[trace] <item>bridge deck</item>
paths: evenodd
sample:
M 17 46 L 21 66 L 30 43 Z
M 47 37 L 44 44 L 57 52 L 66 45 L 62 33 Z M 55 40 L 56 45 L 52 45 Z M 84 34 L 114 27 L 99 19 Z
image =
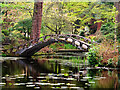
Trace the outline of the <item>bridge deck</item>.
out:
M 70 36 L 70 34 L 62 35 L 52 34 L 54 35 L 46 35 L 42 37 L 38 38 L 35 39 L 30 41 L 18 46 L 16 46 L 7 50 L 2 50 L 3 52 L 9 54 L 7 55 L 16 56 L 31 56 L 38 51 L 43 48 L 46 47 L 46 46 L 56 42 L 68 43 L 72 45 L 77 47 L 79 49 L 77 50 L 60 50 L 58 51 L 65 52 L 84 52 L 88 51 L 89 47 L 90 49 L 91 43 L 97 43 L 95 42 L 90 40 L 90 39 L 80 36 L 71 34 Z

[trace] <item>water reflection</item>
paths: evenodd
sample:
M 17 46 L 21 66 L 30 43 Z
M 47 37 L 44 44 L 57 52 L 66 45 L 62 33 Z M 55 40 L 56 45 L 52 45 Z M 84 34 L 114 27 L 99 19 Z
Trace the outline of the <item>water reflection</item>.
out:
M 44 90 L 49 89 L 49 90 L 58 89 L 77 89 L 84 90 L 92 88 L 111 88 L 116 89 L 114 90 L 120 89 L 120 71 L 116 69 L 96 69 L 84 68 L 80 66 L 81 64 L 79 63 L 80 65 L 77 64 L 76 66 L 69 66 L 65 64 L 64 65 L 61 59 L 61 61 L 57 60 L 39 59 L 35 59 L 27 58 L 29 59 L 21 60 L 6 60 L 2 62 L 2 67 L 3 71 L 2 75 L 2 81 L 3 81 L 0 85 L 2 85 L 4 89 L 5 88 L 19 88 L 40 89 Z M 69 62 L 68 60 L 67 62 Z
M 105 70 L 101 72 L 101 75 L 100 80 L 96 81 L 96 88 L 113 88 L 117 89 L 119 85 L 118 81 L 118 77 L 117 72 L 116 70 L 110 71 L 105 71 Z

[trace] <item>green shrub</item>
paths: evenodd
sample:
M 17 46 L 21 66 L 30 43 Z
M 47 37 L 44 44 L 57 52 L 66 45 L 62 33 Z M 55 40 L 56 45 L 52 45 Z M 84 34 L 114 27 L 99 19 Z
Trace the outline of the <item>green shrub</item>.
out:
M 60 43 L 55 43 L 50 45 L 50 48 L 56 49 L 55 50 L 60 48 L 65 49 L 76 49 L 76 47 L 70 44 L 65 44 L 58 42 Z
M 105 34 L 106 39 L 113 39 L 114 41 L 115 34 L 114 33 L 110 33 L 106 35 Z
M 99 64 L 101 59 L 101 58 L 98 54 L 98 50 L 97 52 L 96 47 L 94 47 L 88 50 L 90 51 L 87 53 L 87 59 L 89 63 L 89 65 L 94 66 Z
M 118 66 L 120 66 L 120 54 L 118 57 Z
M 113 59 L 111 58 L 107 60 L 108 62 L 108 66 L 112 66 L 113 64 Z
M 114 27 L 114 23 L 108 22 L 106 23 L 105 24 L 101 26 L 101 32 L 105 35 L 110 34 L 108 33 L 114 32 L 115 28 Z
M 80 30 L 80 34 L 78 35 L 82 36 L 85 36 L 85 31 L 84 30 Z
M 117 39 L 120 44 L 120 38 Z
M 76 47 L 70 44 L 64 44 L 64 47 L 62 48 L 67 49 L 76 49 Z
M 3 53 L 2 52 L 2 56 L 5 57 L 7 55 Z
M 2 34 L 3 32 L 5 36 L 8 36 L 10 34 L 9 31 L 10 30 L 4 30 L 6 29 L 2 30 Z

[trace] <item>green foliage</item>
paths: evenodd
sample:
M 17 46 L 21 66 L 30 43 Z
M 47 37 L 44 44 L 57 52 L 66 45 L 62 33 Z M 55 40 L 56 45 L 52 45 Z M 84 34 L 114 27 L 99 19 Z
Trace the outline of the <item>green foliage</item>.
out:
M 105 37 L 108 41 L 110 39 L 114 40 L 115 34 L 115 24 L 111 22 L 108 22 L 102 25 L 100 31 L 101 29 L 101 31 L 104 36 L 102 37 Z
M 50 3 L 47 3 L 45 6 L 43 14 L 45 14 L 43 16 L 44 26 L 47 27 L 47 33 L 49 33 L 54 32 L 55 34 L 66 33 L 71 33 L 72 31 L 72 25 L 70 21 L 70 19 L 66 14 L 66 13 L 63 8 L 64 6 L 64 4 L 60 2 L 54 2 Z
M 55 44 L 51 44 L 50 47 L 50 48 L 54 48 L 52 49 L 56 50 L 59 49 L 57 48 L 61 46 L 59 46 L 61 43 L 53 43 Z M 58 45 L 58 44 L 59 44 L 59 45 Z
M 86 32 L 84 30 L 80 30 L 80 34 L 78 35 L 82 36 L 86 36 L 83 34 Z
M 2 36 L 2 43 L 4 41 L 6 36 L 5 35 L 3 32 L 1 36 Z
M 28 30 L 30 29 L 31 31 L 32 25 L 32 18 L 27 18 L 29 19 L 25 19 L 18 22 L 14 27 L 15 29 L 20 30 L 24 30 L 23 28 L 24 26 L 25 30 L 29 29 Z
M 111 66 L 113 65 L 113 59 L 111 58 L 106 61 L 108 61 L 108 65 Z
M 115 34 L 111 32 L 112 33 L 110 33 L 106 35 L 105 36 L 105 37 L 107 40 L 110 39 L 114 40 Z
M 5 36 L 8 36 L 10 34 L 9 30 L 3 29 L 2 32 Z
M 18 41 L 23 39 L 24 37 L 19 31 L 15 30 L 13 31 L 12 31 L 7 35 L 3 33 L 2 34 L 2 42 L 5 43 L 11 43 L 10 47 L 12 44 L 12 46 L 15 45 L 19 45 Z
M 93 77 L 97 75 L 95 74 L 100 74 L 100 70 L 96 69 L 88 69 L 88 76 Z
M 84 60 L 85 62 L 85 58 L 83 61 L 81 58 L 82 57 L 72 57 L 70 58 L 72 63 L 76 63 L 77 64 L 81 63 L 85 64 Z M 80 62 L 81 61 L 83 62 Z
M 60 48 L 65 49 L 76 49 L 76 47 L 70 44 L 57 43 L 53 43 L 55 44 L 50 45 L 50 48 L 52 48 L 56 50 Z
M 104 3 L 94 2 L 72 2 L 70 3 L 65 3 L 65 9 L 68 9 L 65 11 L 69 13 L 67 15 L 71 17 L 71 19 L 75 21 L 75 20 L 79 19 L 80 20 L 79 24 L 80 22 L 80 26 L 85 26 L 85 25 L 88 21 L 89 23 L 91 19 L 97 19 L 95 20 L 99 19 L 104 18 L 108 18 L 103 20 L 102 21 L 102 22 L 106 22 L 106 20 L 108 19 L 112 22 L 113 22 L 112 19 L 114 20 L 115 14 L 115 8 L 114 8 L 112 4 L 112 6 L 108 4 L 108 5 Z M 96 22 L 98 22 L 97 20 Z
M 13 83 L 9 83 L 10 87 L 12 84 Z
M 40 35 L 40 37 L 43 37 L 44 36 L 42 32 Z M 43 38 L 40 38 L 40 41 L 43 41 Z
M 67 49 L 76 49 L 76 47 L 70 44 L 64 44 L 64 47 L 62 48 Z
M 1 12 L 3 13 L 1 13 L 2 19 L 0 23 L 5 23 L 6 21 L 7 20 L 8 20 L 13 23 L 16 24 L 15 22 L 18 22 L 24 19 L 32 17 L 33 7 L 33 3 L 19 2 L 2 2 L 4 3 L 0 3 L 0 5 L 2 8 Z
M 13 28 L 16 30 L 21 31 L 19 32 L 24 33 L 24 38 L 27 40 L 29 40 L 29 37 L 31 32 L 32 26 L 32 18 L 27 18 L 29 19 L 25 19 L 23 20 L 18 22 Z
M 118 46 L 118 51 L 120 55 L 120 46 Z
M 119 44 L 120 43 L 120 39 L 118 39 Z
M 97 52 L 96 47 L 94 47 L 88 50 L 90 51 L 87 53 L 87 59 L 90 65 L 93 66 L 98 65 L 101 59 L 100 55 L 99 57 L 98 54 L 98 50 Z
M 118 66 L 120 66 L 120 54 L 118 57 Z
M 110 33 L 114 32 L 115 28 L 114 23 L 108 22 L 104 24 L 101 26 L 101 32 L 105 35 L 109 34 Z
M 7 55 L 3 53 L 2 52 L 2 57 L 5 57 Z
M 23 8 L 24 10 L 25 6 L 17 5 L 15 5 L 10 3 L 6 4 L 0 3 L 0 6 L 3 8 L 11 8 L 15 9 L 16 8 L 21 8 L 19 9 Z
M 10 37 L 12 37 L 16 39 L 23 39 L 25 37 L 19 32 L 21 31 L 15 30 L 14 31 L 13 30 L 9 36 Z
M 1 12 L 2 12 L 1 14 L 2 18 L 1 23 L 2 21 L 2 37 L 3 35 L 2 40 L 4 42 L 10 42 L 8 43 L 12 42 L 13 45 L 13 41 L 14 42 L 16 41 L 17 43 L 19 39 L 20 40 L 23 39 L 25 35 L 26 32 L 29 36 L 30 34 L 31 29 L 32 25 L 32 18 L 30 21 L 29 17 L 30 18 L 32 17 L 33 7 L 33 3 L 19 2 L 4 2 L 0 3 L 0 4 L 2 8 Z M 28 37 L 25 38 L 26 40 Z

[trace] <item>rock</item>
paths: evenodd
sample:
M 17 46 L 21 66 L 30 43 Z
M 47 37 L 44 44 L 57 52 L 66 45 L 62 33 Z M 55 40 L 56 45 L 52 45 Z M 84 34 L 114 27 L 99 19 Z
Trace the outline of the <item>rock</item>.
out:
M 80 43 L 81 42 L 76 41 L 75 40 L 75 45 L 78 45 L 79 47 Z
M 73 40 L 70 38 L 67 39 L 68 42 L 72 42 Z
M 82 43 L 82 47 L 83 49 L 87 49 L 88 48 L 87 45 L 83 44 Z
M 65 40 L 65 38 L 59 38 L 59 40 Z

